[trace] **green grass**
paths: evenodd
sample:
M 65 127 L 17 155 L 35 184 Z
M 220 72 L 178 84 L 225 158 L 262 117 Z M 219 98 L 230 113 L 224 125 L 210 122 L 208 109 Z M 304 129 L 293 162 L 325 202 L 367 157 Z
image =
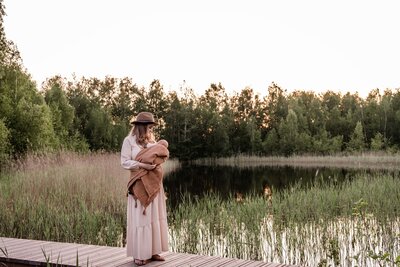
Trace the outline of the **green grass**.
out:
M 119 154 L 102 154 L 80 155 L 67 153 L 56 158 L 30 158 L 25 164 L 21 164 L 18 171 L 0 174 L 0 207 L 5 207 L 0 214 L 0 236 L 69 242 L 104 245 L 123 246 L 126 226 L 126 186 L 130 173 L 119 166 Z M 165 172 L 169 171 L 177 165 L 177 161 L 168 161 L 165 165 Z
M 357 264 L 361 266 L 369 266 L 377 264 L 371 255 L 382 251 L 388 252 L 392 261 L 399 255 L 400 243 L 400 176 L 382 175 L 360 175 L 342 184 L 315 185 L 309 188 L 303 188 L 299 186 L 273 193 L 272 205 L 263 197 L 255 195 L 237 201 L 233 196 L 227 201 L 214 194 L 202 198 L 192 199 L 188 196 L 170 216 L 172 246 L 175 251 L 231 257 L 316 266 L 325 262 L 333 266 Z

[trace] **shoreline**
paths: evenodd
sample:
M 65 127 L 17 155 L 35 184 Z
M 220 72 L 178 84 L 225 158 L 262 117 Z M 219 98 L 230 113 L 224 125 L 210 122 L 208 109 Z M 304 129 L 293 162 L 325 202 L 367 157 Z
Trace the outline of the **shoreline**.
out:
M 223 166 L 250 167 L 273 166 L 286 166 L 302 168 L 324 167 L 333 168 L 365 169 L 400 170 L 400 154 L 367 153 L 357 155 L 344 155 L 322 156 L 299 155 L 286 157 L 280 156 L 266 156 L 268 157 L 242 155 L 220 158 L 204 158 L 190 161 L 191 164 L 200 165 Z

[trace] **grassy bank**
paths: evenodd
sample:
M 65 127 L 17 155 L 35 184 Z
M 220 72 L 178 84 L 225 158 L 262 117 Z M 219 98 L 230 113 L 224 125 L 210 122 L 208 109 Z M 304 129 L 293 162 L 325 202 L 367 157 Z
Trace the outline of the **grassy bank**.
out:
M 129 172 L 119 167 L 119 154 L 101 154 L 81 155 L 70 153 L 66 153 L 45 157 L 31 157 L 23 163 L 18 163 L 18 171 L 0 174 L 0 206 L 2 210 L 0 214 L 0 236 L 49 240 L 58 241 L 118 246 L 122 246 L 124 238 L 126 214 L 126 185 L 128 180 Z M 177 166 L 177 161 L 168 161 L 163 168 L 167 173 Z
M 224 158 L 204 158 L 192 161 L 192 163 L 200 165 L 234 166 L 244 167 L 265 166 L 288 166 L 309 168 L 312 167 L 328 167 L 337 168 L 360 169 L 375 169 L 400 170 L 400 154 L 390 154 L 383 152 L 372 152 L 368 153 L 364 153 L 351 155 L 346 154 L 342 155 L 322 156 L 316 156 L 308 155 L 284 157 L 282 156 L 273 156 L 265 157 L 241 155 Z

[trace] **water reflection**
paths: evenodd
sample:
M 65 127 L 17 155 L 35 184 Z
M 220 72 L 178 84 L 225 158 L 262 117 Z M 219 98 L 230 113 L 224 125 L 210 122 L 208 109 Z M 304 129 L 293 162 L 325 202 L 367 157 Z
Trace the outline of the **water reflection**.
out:
M 239 201 L 249 194 L 257 194 L 262 195 L 271 201 L 274 190 L 280 190 L 291 186 L 296 183 L 300 183 L 301 186 L 308 187 L 315 184 L 332 183 L 340 183 L 353 177 L 358 173 L 368 173 L 377 171 L 365 170 L 360 170 L 337 168 L 297 168 L 286 166 L 262 166 L 247 168 L 243 168 L 228 166 L 212 166 L 184 165 L 175 171 L 168 174 L 164 181 L 164 186 L 169 198 L 170 203 L 174 206 L 180 202 L 182 194 L 187 193 L 193 196 L 201 197 L 208 193 L 217 193 L 223 197 L 233 196 Z

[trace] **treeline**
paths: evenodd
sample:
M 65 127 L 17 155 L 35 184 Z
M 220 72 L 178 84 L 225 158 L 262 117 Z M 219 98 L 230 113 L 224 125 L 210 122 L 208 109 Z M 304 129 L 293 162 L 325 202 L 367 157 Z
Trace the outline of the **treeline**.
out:
M 196 96 L 191 88 L 183 86 L 176 91 L 166 92 L 158 80 L 154 80 L 149 87 L 139 87 L 129 78 L 118 79 L 113 77 L 68 80 L 60 77 L 54 77 L 47 80 L 39 92 L 27 74 L 13 70 L 1 81 L 2 85 L 1 112 L 1 140 L 3 152 L 20 155 L 30 151 L 40 151 L 46 149 L 62 149 L 84 151 L 93 150 L 118 151 L 124 138 L 130 130 L 129 120 L 138 112 L 146 110 L 154 113 L 161 125 L 157 128 L 157 135 L 169 141 L 172 155 L 182 159 L 192 159 L 202 157 L 217 157 L 234 155 L 239 153 L 265 155 L 318 154 L 331 154 L 341 152 L 358 152 L 368 150 L 383 150 L 394 152 L 398 150 L 400 142 L 400 90 L 386 90 L 382 95 L 378 89 L 371 91 L 366 99 L 361 98 L 356 94 L 347 93 L 343 95 L 330 91 L 320 94 L 307 91 L 296 91 L 289 94 L 275 83 L 269 85 L 267 95 L 263 99 L 250 88 L 245 88 L 240 92 L 229 97 L 222 84 L 211 84 L 202 96 Z
M 175 91 L 166 92 L 159 81 L 155 80 L 147 87 L 137 86 L 131 78 L 74 78 L 70 80 L 58 76 L 50 78 L 39 88 L 25 69 L 16 46 L 5 37 L 3 26 L 4 7 L 1 2 L 0 56 L 0 161 L 34 152 L 65 149 L 76 151 L 118 151 L 124 138 L 130 129 L 129 121 L 133 115 L 146 110 L 154 113 L 161 123 L 156 133 L 169 141 L 172 155 L 181 159 L 192 159 L 202 157 L 217 157 L 235 155 L 240 153 L 264 155 L 285 155 L 309 153 L 322 155 L 343 152 L 356 152 L 368 150 L 384 150 L 395 153 L 400 147 L 400 89 L 386 89 L 383 93 L 378 89 L 372 90 L 365 99 L 350 93 L 342 94 L 331 91 L 319 94 L 309 91 L 297 91 L 289 93 L 274 82 L 267 89 L 266 96 L 262 97 L 254 92 L 252 88 L 246 88 L 232 95 L 228 95 L 222 84 L 213 84 L 200 96 L 196 96 L 191 88 L 184 84 Z

